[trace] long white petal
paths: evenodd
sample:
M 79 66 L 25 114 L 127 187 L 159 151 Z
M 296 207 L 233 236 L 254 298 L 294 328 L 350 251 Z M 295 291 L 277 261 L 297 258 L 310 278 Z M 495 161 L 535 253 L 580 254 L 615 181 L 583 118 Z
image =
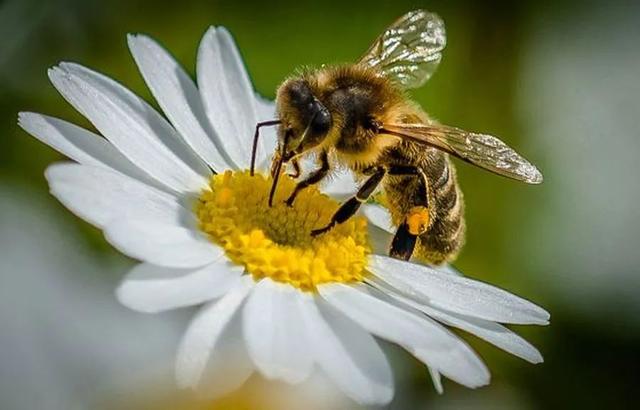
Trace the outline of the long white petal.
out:
M 105 238 L 115 247 L 123 253 L 135 259 L 161 266 L 180 268 L 200 267 L 219 259 L 225 254 L 222 249 L 211 242 L 197 230 L 173 225 L 166 225 L 143 219 L 124 219 L 110 222 L 104 230 Z
M 457 276 L 464 276 L 463 274 L 450 264 L 445 264 L 438 266 L 433 268 L 443 273 Z
M 308 348 L 314 353 L 317 363 L 334 383 L 348 396 L 360 404 L 365 405 L 383 405 L 389 403 L 393 396 L 393 378 L 389 364 L 384 354 L 374 339 L 357 324 L 335 311 L 329 306 L 324 305 L 322 300 L 308 298 L 305 312 L 307 328 L 312 342 Z
M 255 97 L 244 66 L 231 37 L 225 29 L 211 27 L 204 35 L 199 47 L 197 61 L 197 81 L 204 107 L 213 128 L 221 138 L 224 148 L 238 168 L 247 168 L 250 162 L 250 152 L 254 130 L 258 119 L 255 107 Z M 259 151 L 265 152 L 264 146 Z
M 446 311 L 442 309 L 419 303 L 411 299 L 398 294 L 391 290 L 379 281 L 373 279 L 372 284 L 374 285 L 384 293 L 402 304 L 409 306 L 420 311 L 444 324 L 464 330 L 483 339 L 508 352 L 532 363 L 540 363 L 544 360 L 537 349 L 524 339 L 504 326 L 495 322 Z
M 216 298 L 224 294 L 237 284 L 244 269 L 224 259 L 196 269 L 182 269 L 163 267 L 145 263 L 138 264 L 128 273 L 116 290 L 117 299 L 124 305 L 135 310 L 148 313 L 153 313 L 188 306 L 197 305 Z
M 152 39 L 143 35 L 128 35 L 128 42 L 131 52 L 146 83 L 160 106 L 173 125 L 195 152 L 208 164 L 219 173 L 230 167 L 223 157 L 210 136 L 214 133 L 206 116 L 198 90 L 190 77 L 185 71 L 165 49 Z
M 244 382 L 253 374 L 256 369 L 248 353 L 246 345 L 243 341 L 242 326 L 242 315 L 237 310 L 217 341 L 211 356 L 203 372 L 201 380 L 196 390 L 199 395 L 206 399 L 213 399 L 228 394 L 241 387 Z
M 549 320 L 549 313 L 540 307 L 522 298 L 488 284 L 463 277 L 442 273 L 428 267 L 381 256 L 375 255 L 370 258 L 370 270 L 378 277 L 403 293 L 421 302 L 453 312 L 488 320 L 504 323 L 547 325 Z
M 426 306 L 424 306 L 424 312 L 434 318 L 443 323 L 466 331 L 477 336 L 514 355 L 534 364 L 543 362 L 543 357 L 537 349 L 527 341 L 509 329 L 497 323 L 481 319 L 468 317 L 458 314 L 443 311 Z
M 231 373 L 226 375 L 221 372 L 216 372 L 219 376 L 217 382 L 224 384 L 231 384 L 225 390 L 233 389 L 243 377 L 229 377 L 235 380 L 231 383 L 224 377 L 232 375 L 237 364 L 223 354 L 225 349 L 218 349 L 221 336 L 254 284 L 251 277 L 245 277 L 220 300 L 205 305 L 196 315 L 190 324 L 180 344 L 176 362 L 176 379 L 179 386 L 195 388 L 200 384 L 204 373 L 209 361 L 215 361 L 218 368 L 227 368 Z M 243 345 L 242 339 L 235 340 L 235 345 Z M 216 388 L 215 384 L 216 380 L 212 380 L 212 388 Z M 247 372 L 241 372 L 240 376 L 244 376 Z
M 225 27 L 218 27 L 218 39 L 220 46 L 222 60 L 229 85 L 230 96 L 233 101 L 244 102 L 241 106 L 241 111 L 235 113 L 235 119 L 239 128 L 246 130 L 239 136 L 244 143 L 251 142 L 254 132 L 255 126 L 258 121 L 259 116 L 255 94 L 250 77 L 239 50 L 232 35 Z M 266 140 L 262 139 L 259 144 L 262 152 L 267 152 Z
M 305 307 L 301 300 L 304 295 L 298 290 L 289 285 L 277 283 L 269 279 L 263 279 L 257 285 L 245 304 L 243 311 L 243 332 L 247 342 L 248 350 L 256 366 L 266 378 L 280 379 L 290 383 L 298 383 L 303 381 L 310 375 L 313 363 L 312 356 L 308 350 L 310 341 L 306 333 L 302 309 Z
M 370 204 L 364 204 L 362 208 L 364 214 L 369 220 L 373 224 L 391 234 L 395 234 L 397 228 L 393 224 L 390 213 L 387 209 L 380 205 Z
M 52 194 L 74 213 L 95 226 L 103 228 L 110 221 L 116 219 L 143 217 L 148 220 L 166 224 L 174 224 L 179 225 L 193 219 L 193 213 L 180 204 L 178 199 L 172 195 L 149 186 L 136 180 L 107 168 L 96 167 L 67 162 L 54 164 L 48 167 L 45 173 Z
M 153 186 L 161 186 L 147 174 L 136 166 L 104 138 L 83 128 L 62 120 L 44 115 L 30 112 L 20 112 L 19 117 L 19 125 L 25 130 L 41 141 L 73 160 L 81 164 L 106 168 L 114 170 Z
M 441 395 L 444 391 L 443 387 L 440 373 L 435 369 L 429 366 L 427 366 L 430 376 L 434 385 L 435 390 Z
M 277 126 L 270 126 L 268 127 L 262 127 L 260 131 L 260 138 L 262 145 L 259 149 L 257 157 L 256 164 L 265 164 L 264 170 L 268 169 L 270 159 L 275 151 L 277 144 Z M 256 110 L 259 122 L 274 120 L 278 120 L 276 109 L 275 102 L 265 98 L 256 93 Z
M 488 384 L 490 376 L 486 367 L 477 355 L 463 341 L 440 325 L 429 318 L 416 315 L 406 310 L 386 302 L 366 292 L 350 286 L 336 283 L 319 287 L 320 294 L 332 305 L 373 334 L 402 346 L 423 362 L 436 369 L 441 373 L 459 383 L 472 388 Z
M 49 77 L 56 88 L 75 108 L 91 121 L 98 130 L 121 152 L 135 164 L 147 173 L 170 188 L 180 192 L 197 192 L 206 185 L 209 171 L 199 158 L 195 156 L 165 119 L 160 116 L 151 106 L 119 84 L 103 75 L 76 64 L 63 63 L 49 71 Z
M 369 242 L 372 248 L 372 253 L 377 254 L 388 254 L 392 240 L 392 236 L 386 231 L 373 224 L 369 223 L 367 227 Z
M 329 177 L 322 184 L 321 191 L 330 196 L 339 200 L 345 200 L 354 195 L 358 189 L 358 185 L 352 172 L 347 170 L 339 170 L 336 174 Z

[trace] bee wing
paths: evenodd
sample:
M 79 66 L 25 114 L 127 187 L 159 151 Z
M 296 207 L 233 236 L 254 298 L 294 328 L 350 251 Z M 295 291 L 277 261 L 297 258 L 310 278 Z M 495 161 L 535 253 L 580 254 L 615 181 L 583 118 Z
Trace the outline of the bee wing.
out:
M 500 175 L 532 184 L 540 184 L 543 180 L 543 176 L 537 168 L 499 139 L 490 135 L 469 132 L 453 127 L 437 124 L 384 124 L 379 133 L 385 133 L 408 139 L 418 143 L 428 145 L 453 155 L 467 162 Z
M 444 23 L 438 15 L 422 10 L 414 10 L 401 17 L 383 32 L 359 61 L 359 63 L 379 70 L 382 74 L 398 83 L 405 88 L 416 88 L 422 86 L 431 76 L 435 71 L 442 57 L 441 52 L 446 44 Z

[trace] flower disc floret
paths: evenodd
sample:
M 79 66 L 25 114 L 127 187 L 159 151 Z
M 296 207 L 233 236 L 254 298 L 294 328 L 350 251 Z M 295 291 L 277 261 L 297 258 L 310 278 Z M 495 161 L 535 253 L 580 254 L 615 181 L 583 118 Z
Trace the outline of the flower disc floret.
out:
M 279 282 L 287 283 L 305 291 L 314 291 L 319 284 L 335 282 L 350 283 L 364 280 L 366 263 L 370 250 L 367 234 L 367 221 L 361 217 L 354 217 L 323 235 L 312 237 L 311 231 L 328 223 L 339 206 L 337 202 L 319 192 L 317 188 L 311 187 L 299 194 L 292 208 L 283 203 L 295 186 L 295 182 L 287 176 L 282 175 L 272 207 L 268 207 L 268 197 L 272 180 L 261 175 L 250 176 L 248 172 L 228 172 L 213 176 L 210 181 L 209 188 L 202 193 L 196 206 L 200 229 L 206 233 L 212 241 L 221 246 L 232 261 L 243 266 L 257 280 L 267 277 Z

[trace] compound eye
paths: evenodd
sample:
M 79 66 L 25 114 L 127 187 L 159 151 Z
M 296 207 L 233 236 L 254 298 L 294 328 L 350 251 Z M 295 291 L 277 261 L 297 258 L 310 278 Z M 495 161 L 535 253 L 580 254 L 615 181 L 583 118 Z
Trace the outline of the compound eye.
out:
M 331 124 L 331 115 L 327 108 L 320 103 L 316 101 L 315 113 L 310 125 L 311 129 L 314 134 L 323 134 L 329 131 Z

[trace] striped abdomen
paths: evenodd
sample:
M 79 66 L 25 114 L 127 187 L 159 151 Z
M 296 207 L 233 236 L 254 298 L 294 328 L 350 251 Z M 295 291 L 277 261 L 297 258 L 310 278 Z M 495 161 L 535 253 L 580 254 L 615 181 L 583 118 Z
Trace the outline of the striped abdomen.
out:
M 419 237 L 414 253 L 415 258 L 433 264 L 439 264 L 452 261 L 456 257 L 464 243 L 465 230 L 463 197 L 457 183 L 455 168 L 449 159 L 448 155 L 434 149 L 416 145 L 409 142 L 405 142 L 396 148 L 388 151 L 383 161 L 389 164 L 411 164 L 420 168 L 426 176 L 428 189 L 428 201 L 422 179 L 415 176 L 387 177 L 384 182 L 387 205 L 392 215 L 394 224 L 399 227 L 411 209 L 416 206 L 423 206 L 428 202 L 430 224 L 426 232 Z
M 429 181 L 431 223 L 427 232 L 420 236 L 415 252 L 415 257 L 433 264 L 439 264 L 454 260 L 463 246 L 465 237 L 464 204 L 463 195 L 457 182 L 455 169 L 448 156 L 439 152 L 434 152 L 434 156 L 440 157 L 432 159 L 425 170 Z

